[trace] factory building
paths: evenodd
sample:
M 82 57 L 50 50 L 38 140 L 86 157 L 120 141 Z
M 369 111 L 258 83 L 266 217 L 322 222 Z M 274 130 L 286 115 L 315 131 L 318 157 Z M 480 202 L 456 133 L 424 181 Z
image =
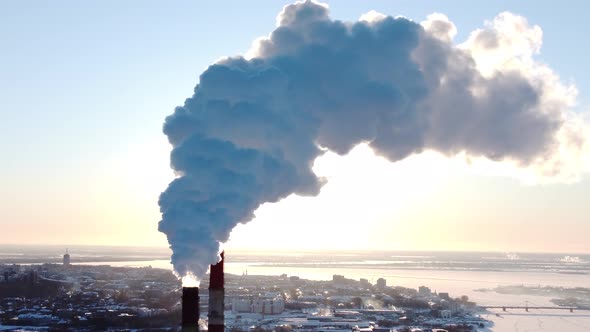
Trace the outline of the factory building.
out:
M 232 311 L 238 313 L 246 313 L 273 314 L 279 314 L 283 312 L 285 308 L 285 301 L 281 298 L 268 299 L 260 298 L 253 299 L 245 298 L 235 298 L 232 302 Z

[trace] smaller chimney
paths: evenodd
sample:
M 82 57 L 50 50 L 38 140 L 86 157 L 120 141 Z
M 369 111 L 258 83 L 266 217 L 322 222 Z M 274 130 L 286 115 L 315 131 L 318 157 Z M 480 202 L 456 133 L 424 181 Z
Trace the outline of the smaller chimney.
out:
M 200 314 L 199 305 L 199 287 L 182 287 L 182 332 L 198 332 L 199 328 L 198 323 Z
M 221 254 L 221 261 L 214 265 L 211 265 L 210 271 L 209 302 L 208 329 L 209 332 L 224 332 L 224 279 L 224 251 Z

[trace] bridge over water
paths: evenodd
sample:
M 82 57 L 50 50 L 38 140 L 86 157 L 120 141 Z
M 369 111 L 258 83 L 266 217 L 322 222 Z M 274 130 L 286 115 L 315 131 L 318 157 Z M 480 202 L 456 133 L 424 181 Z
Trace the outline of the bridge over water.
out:
M 577 307 L 555 306 L 546 306 L 530 305 L 527 301 L 524 305 L 502 305 L 482 306 L 478 306 L 479 308 L 484 309 L 501 309 L 504 311 L 511 309 L 521 310 L 523 309 L 528 312 L 530 310 L 569 310 L 570 312 L 579 311 L 590 311 L 590 307 Z

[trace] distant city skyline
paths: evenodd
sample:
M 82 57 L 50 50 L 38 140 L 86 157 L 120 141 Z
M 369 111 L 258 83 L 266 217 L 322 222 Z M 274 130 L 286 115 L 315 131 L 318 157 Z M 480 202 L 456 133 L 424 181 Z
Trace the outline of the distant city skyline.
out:
M 0 243 L 69 245 L 73 244 L 167 246 L 166 237 L 156 229 L 161 218 L 157 198 L 174 176 L 169 167 L 169 146 L 161 129 L 165 118 L 191 94 L 201 72 L 220 58 L 246 53 L 254 39 L 265 36 L 275 28 L 275 16 L 288 1 L 219 2 L 204 4 L 183 1 L 174 6 L 152 3 L 105 1 L 91 5 L 63 0 L 46 7 L 24 1 L 0 5 L 0 39 L 5 40 L 0 57 L 0 112 L 4 119 L 0 125 L 0 148 L 4 156 L 0 171 Z M 584 172 L 575 181 L 533 184 L 509 173 L 467 166 L 461 157 L 448 159 L 431 151 L 392 164 L 376 156 L 363 144 L 344 157 L 330 153 L 316 160 L 314 171 L 329 180 L 318 197 L 290 197 L 280 202 L 261 206 L 252 222 L 237 227 L 232 233 L 227 248 L 271 250 L 325 249 L 380 250 L 433 250 L 588 253 L 590 177 Z M 440 2 L 330 1 L 331 18 L 352 21 L 371 10 L 394 16 L 402 15 L 419 22 L 435 11 L 446 14 L 457 27 L 456 45 L 466 40 L 470 33 L 505 10 L 527 17 L 529 24 L 543 28 L 543 46 L 536 59 L 551 66 L 565 84 L 574 83 L 579 93 L 573 109 L 588 120 L 589 66 L 584 56 L 589 48 L 584 43 L 586 2 L 575 1 L 559 7 L 548 1 L 496 2 L 474 6 L 465 0 L 446 4 Z

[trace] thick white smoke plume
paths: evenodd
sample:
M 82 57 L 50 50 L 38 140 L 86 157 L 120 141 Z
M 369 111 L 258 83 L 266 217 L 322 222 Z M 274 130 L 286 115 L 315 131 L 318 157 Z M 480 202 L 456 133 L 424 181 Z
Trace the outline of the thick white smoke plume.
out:
M 372 12 L 353 23 L 330 19 L 326 5 L 305 1 L 286 6 L 279 16 L 276 29 L 266 38 L 257 41 L 248 56 L 223 59 L 203 72 L 192 96 L 166 119 L 164 131 L 173 147 L 170 164 L 178 176 L 161 195 L 159 202 L 162 214 L 159 230 L 167 235 L 173 253 L 172 262 L 177 273 L 182 276 L 190 273 L 202 278 L 210 264 L 218 260 L 219 243 L 226 241 L 236 224 L 248 222 L 257 208 L 265 202 L 275 202 L 291 194 L 317 195 L 323 183 L 310 169 L 314 160 L 328 149 L 344 155 L 359 143 L 366 143 L 379 154 L 394 161 L 425 150 L 437 150 L 450 156 L 462 154 L 468 157 L 510 162 L 547 176 L 575 176 L 580 169 L 569 167 L 580 163 L 587 140 L 582 126 L 570 110 L 575 100 L 575 88 L 563 85 L 549 68 L 533 60 L 541 45 L 542 31 L 538 26 L 530 26 L 524 18 L 508 13 L 501 14 L 483 29 L 473 32 L 465 43 L 456 46 L 452 41 L 457 29 L 443 14 L 434 14 L 420 24 L 404 18 L 395 18 Z

